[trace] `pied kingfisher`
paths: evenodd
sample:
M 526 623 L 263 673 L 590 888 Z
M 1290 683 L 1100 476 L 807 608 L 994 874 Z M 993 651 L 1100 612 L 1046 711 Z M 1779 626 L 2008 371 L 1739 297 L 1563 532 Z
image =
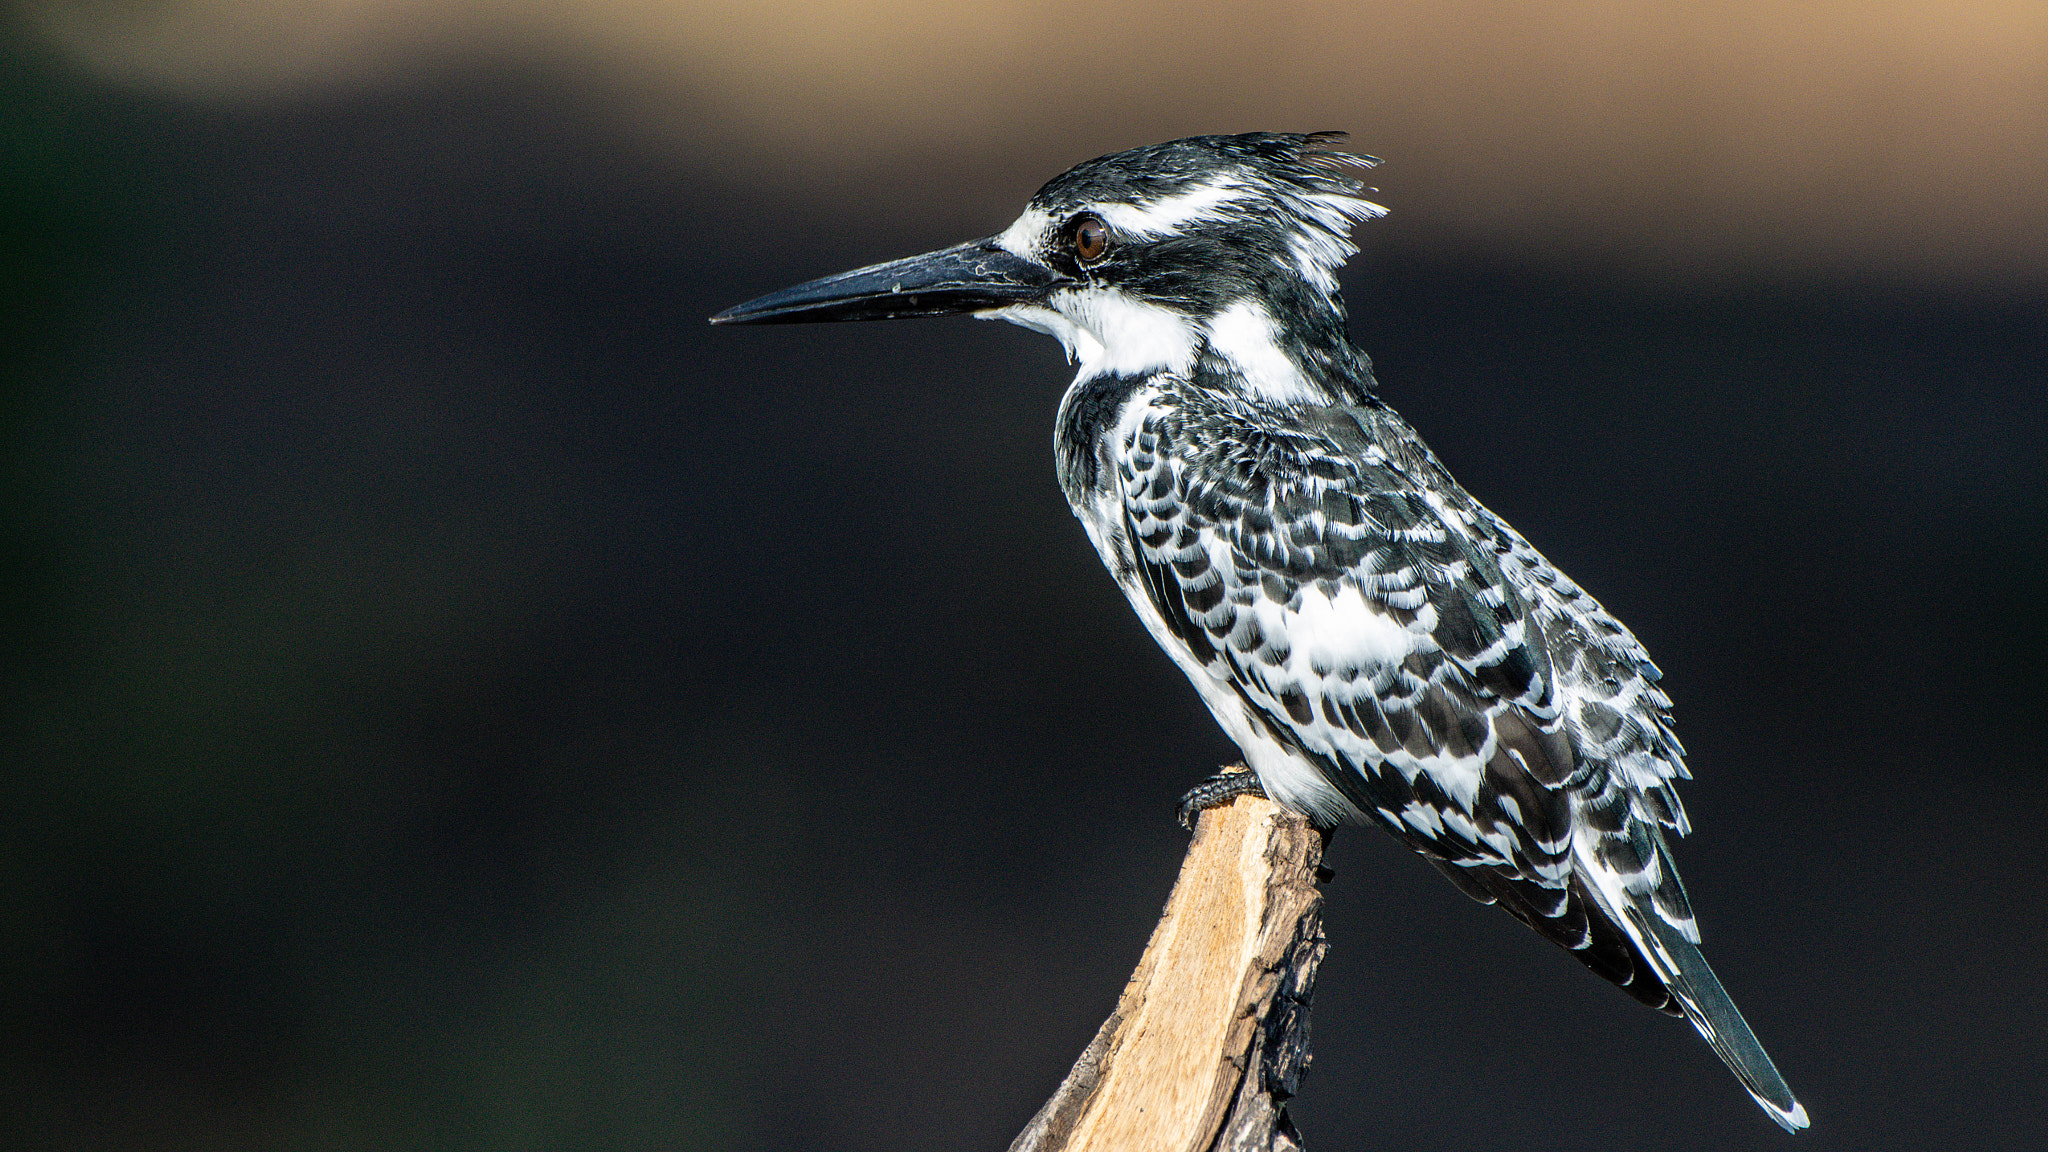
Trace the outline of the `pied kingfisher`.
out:
M 1080 368 L 1057 408 L 1057 475 L 1076 516 L 1152 635 L 1192 681 L 1269 798 L 1322 824 L 1376 823 L 1427 859 L 1469 897 L 1501 907 L 1643 1003 L 1688 1018 L 1770 1116 L 1789 1131 L 1806 1127 L 1808 1117 L 1705 962 L 1667 834 L 1689 831 L 1673 782 L 1688 777 L 1655 666 L 1632 633 L 1450 476 L 1406 422 L 1377 397 L 1368 357 L 1349 341 L 1335 270 L 1352 255 L 1351 224 L 1382 214 L 1353 175 L 1378 161 L 1333 150 L 1341 135 L 1253 134 L 1189 138 L 1087 161 L 1046 183 L 1009 228 L 990 238 L 812 281 L 726 310 L 713 323 L 769 323 L 960 314 L 1006 320 L 1057 337 Z M 1198 804 L 1250 789 L 1222 776 L 1189 795 Z

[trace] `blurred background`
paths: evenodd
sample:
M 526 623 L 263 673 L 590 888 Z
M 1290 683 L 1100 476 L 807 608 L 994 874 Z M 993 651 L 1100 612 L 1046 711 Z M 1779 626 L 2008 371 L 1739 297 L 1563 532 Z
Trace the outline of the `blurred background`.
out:
M 1715 965 L 1815 1118 L 1797 1140 L 1772 1128 L 1686 1026 L 1642 1009 L 1370 830 L 1335 840 L 1313 1072 L 1295 1109 L 1310 1149 L 2043 1148 L 2048 1075 L 2041 842 L 2048 602 L 2048 10 L 2038 2 L 1261 5 L 1031 2 L 718 5 L 655 0 L 17 0 L 0 19 L 0 394 L 5 741 L 0 779 L 0 1137 L 33 1149 L 1001 1149 L 1026 1121 L 1112 1006 L 1179 865 L 1173 799 L 1233 753 L 1100 569 L 1051 476 L 1051 413 L 1070 371 L 1046 338 L 974 322 L 712 331 L 709 313 L 790 282 L 999 230 L 1041 182 L 1079 159 L 1196 132 L 1344 129 L 1386 164 L 1345 288 L 1387 396 L 1470 487 L 1632 626 L 1664 667 L 1697 779 L 1684 794 L 1698 830 L 1679 852 Z

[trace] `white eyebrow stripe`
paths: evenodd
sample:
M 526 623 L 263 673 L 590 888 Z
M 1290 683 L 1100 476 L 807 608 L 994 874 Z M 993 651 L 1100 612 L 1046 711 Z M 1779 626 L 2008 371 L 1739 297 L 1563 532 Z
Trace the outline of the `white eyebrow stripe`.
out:
M 1155 238 L 1171 234 L 1190 222 L 1223 217 L 1222 206 L 1243 199 L 1244 182 L 1233 175 L 1223 175 L 1188 190 L 1141 205 L 1114 203 L 1093 204 L 1089 207 L 1117 232 L 1136 238 Z

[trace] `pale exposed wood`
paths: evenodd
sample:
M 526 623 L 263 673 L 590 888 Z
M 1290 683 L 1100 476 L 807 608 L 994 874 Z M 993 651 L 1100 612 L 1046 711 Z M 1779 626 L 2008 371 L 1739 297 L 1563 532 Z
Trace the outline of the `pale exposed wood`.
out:
M 1012 1145 L 1011 1152 L 1236 1152 L 1299 1147 L 1283 1108 L 1308 1063 L 1307 1000 L 1324 946 L 1316 881 L 1324 839 L 1307 821 L 1262 798 L 1243 797 L 1203 813 L 1164 913 L 1115 1010 L 1057 1091 Z

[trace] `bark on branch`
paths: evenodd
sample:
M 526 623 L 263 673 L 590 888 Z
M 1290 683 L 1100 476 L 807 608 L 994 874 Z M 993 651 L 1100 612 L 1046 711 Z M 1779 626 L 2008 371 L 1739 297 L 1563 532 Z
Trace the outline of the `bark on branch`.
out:
M 1299 1152 L 1299 1140 L 1283 1108 L 1309 1065 L 1308 1001 L 1325 944 L 1320 921 L 1321 895 L 1316 886 L 1325 836 L 1303 819 L 1262 798 L 1244 797 L 1202 813 L 1167 906 L 1118 1004 L 1056 1092 L 1012 1144 L 1012 1152 Z

